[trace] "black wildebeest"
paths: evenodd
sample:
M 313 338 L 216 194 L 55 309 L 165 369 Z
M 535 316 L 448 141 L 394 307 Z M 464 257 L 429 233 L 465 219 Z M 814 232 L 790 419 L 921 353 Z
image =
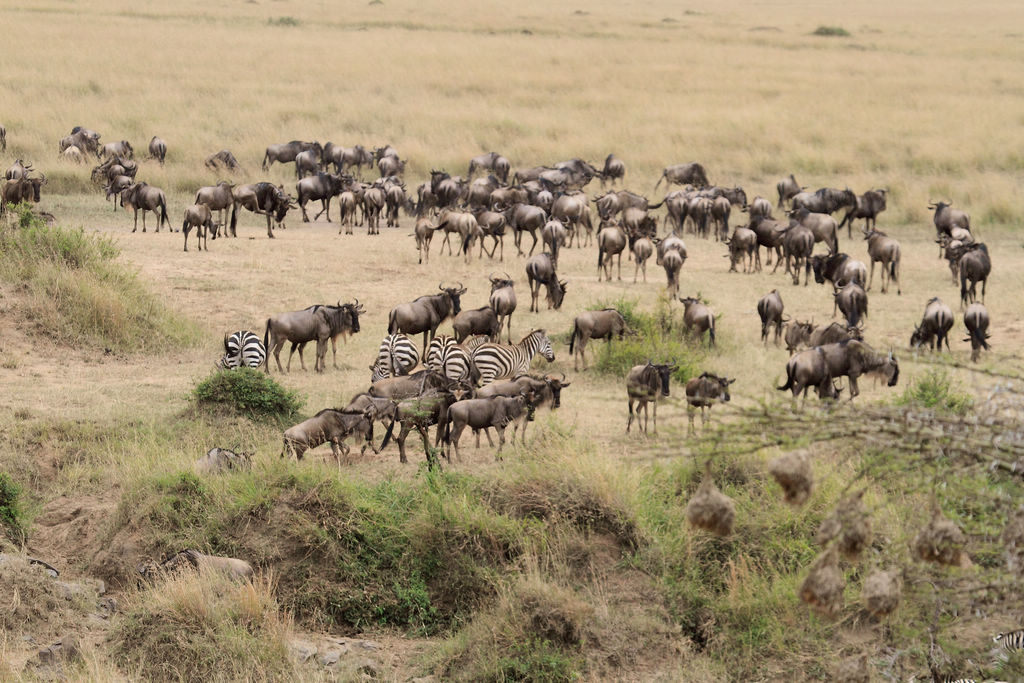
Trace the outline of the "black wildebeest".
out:
M 966 251 L 958 260 L 958 269 L 960 276 L 961 292 L 961 306 L 965 306 L 968 302 L 976 302 L 976 285 L 979 280 L 982 284 L 982 303 L 984 303 L 985 293 L 987 285 L 987 279 L 991 271 L 991 262 L 987 248 L 984 243 L 975 243 L 967 246 Z M 966 286 L 969 279 L 970 287 Z
M 148 146 L 148 150 L 151 158 L 157 159 L 162 166 L 165 162 L 167 150 L 167 146 L 165 141 L 157 136 L 153 136 Z
M 868 299 L 865 291 L 861 285 L 854 281 L 850 281 L 834 292 L 834 316 L 837 308 L 842 312 L 846 319 L 848 328 L 856 327 L 860 323 L 861 319 L 867 316 L 868 310 Z
M 977 362 L 981 349 L 989 350 L 990 346 L 987 340 L 991 337 L 987 332 L 989 325 L 989 315 L 984 305 L 980 303 L 972 303 L 967 308 L 964 314 L 964 322 L 970 336 L 963 341 L 970 341 L 972 348 L 971 362 Z
M 553 308 L 557 310 L 561 307 L 567 287 L 567 281 L 559 280 L 555 268 L 552 256 L 545 252 L 530 258 L 525 267 L 531 292 L 531 312 L 540 312 L 539 305 L 539 292 L 542 285 L 546 287 L 548 308 Z
M 498 336 L 500 336 L 501 329 L 506 328 L 508 343 L 511 344 L 511 316 L 517 308 L 517 301 L 514 288 L 514 281 L 505 273 L 505 278 L 496 278 L 492 274 L 489 278 L 491 285 L 491 292 L 489 298 L 489 304 L 497 317 L 499 325 Z
M 799 185 L 792 173 L 786 178 L 780 180 L 777 184 L 778 201 L 777 208 L 782 209 L 785 201 L 790 200 L 798 194 L 802 192 L 805 188 Z
M 156 232 L 160 231 L 161 226 L 166 223 L 169 229 L 173 230 L 167 214 L 167 206 L 166 197 L 163 191 L 144 182 L 140 182 L 132 185 L 122 191 L 120 198 L 121 207 L 133 209 L 135 222 L 132 232 L 136 232 L 138 223 L 138 212 L 142 210 L 143 224 L 143 232 L 147 232 L 145 218 L 146 211 L 153 211 L 158 217 Z
M 806 401 L 807 389 L 814 387 L 820 399 L 833 399 L 838 397 L 838 392 L 835 386 L 824 351 L 821 347 L 815 347 L 795 353 L 788 361 L 786 368 L 787 381 L 783 386 L 775 387 L 781 391 L 791 390 L 795 401 L 796 397 L 802 394 L 802 399 Z
M 297 202 L 300 206 L 303 217 L 303 222 L 310 222 L 306 210 L 306 203 L 312 200 L 321 200 L 322 210 L 313 217 L 315 222 L 321 215 L 326 213 L 326 220 L 330 223 L 329 211 L 331 200 L 342 192 L 342 178 L 337 175 L 325 173 L 319 173 L 315 175 L 303 178 L 296 184 L 297 194 Z
M 353 304 L 340 304 L 333 306 L 315 305 L 302 310 L 275 315 L 267 319 L 264 336 L 264 346 L 267 352 L 265 370 L 268 374 L 272 353 L 280 372 L 286 372 L 280 362 L 279 353 L 286 341 L 293 342 L 289 354 L 287 368 L 289 372 L 292 355 L 298 347 L 301 367 L 305 370 L 303 352 L 305 344 L 313 340 L 317 341 L 315 371 L 323 373 L 328 340 L 334 341 L 339 335 L 348 332 L 360 332 L 358 317 L 361 310 L 358 300 Z M 335 368 L 336 366 L 336 350 L 335 346 Z
M 705 170 L 701 164 L 697 162 L 689 162 L 691 163 L 673 165 L 665 168 L 661 176 L 655 186 L 655 190 L 663 179 L 669 184 L 692 185 L 698 189 L 710 186 Z
M 283 227 L 283 221 L 289 209 L 294 206 L 294 201 L 284 192 L 283 188 L 267 182 L 236 186 L 233 190 L 233 206 L 230 222 L 229 229 L 232 236 L 237 236 L 237 222 L 239 209 L 243 208 L 252 212 L 266 216 L 268 238 L 274 238 L 271 220 L 279 227 Z
M 199 250 L 203 250 L 204 245 L 208 252 L 208 246 L 206 242 L 208 238 L 208 234 L 214 232 L 214 226 L 212 217 L 212 213 L 206 204 L 195 204 L 185 209 L 182 230 L 184 237 L 184 251 L 187 251 L 187 247 L 188 235 L 193 227 L 197 229 L 196 238 Z
M 287 163 L 294 162 L 297 155 L 301 152 L 309 150 L 315 150 L 318 156 L 321 156 L 323 151 L 321 145 L 317 142 L 309 142 L 294 140 L 287 143 L 277 144 L 271 145 L 266 148 L 265 155 L 262 161 L 262 170 L 267 171 L 272 163 L 276 162 L 283 163 Z
M 684 316 L 683 321 L 685 333 L 693 335 L 699 343 L 705 332 L 708 332 L 708 339 L 709 347 L 714 346 L 716 342 L 715 325 L 715 320 L 712 312 L 699 297 L 686 297 L 678 299 L 684 306 Z
M 450 453 L 453 443 L 457 460 L 461 461 L 458 445 L 462 433 L 467 426 L 475 430 L 485 430 L 492 427 L 498 431 L 499 443 L 495 458 L 500 459 L 500 454 L 505 442 L 505 429 L 510 423 L 514 424 L 513 442 L 521 422 L 526 416 L 526 406 L 532 398 L 531 394 L 527 396 L 520 395 L 512 398 L 501 396 L 489 398 L 465 399 L 452 403 L 447 412 L 447 423 L 444 428 L 447 434 L 445 439 L 447 458 L 450 462 Z
M 944 339 L 948 350 L 950 350 L 948 334 L 954 323 L 953 315 L 951 309 L 937 297 L 933 297 L 926 305 L 921 323 L 915 327 L 910 340 L 911 348 L 919 348 L 927 343 L 930 350 L 940 350 Z
M 389 315 L 388 334 L 394 334 L 400 332 L 410 336 L 423 332 L 423 349 L 427 348 L 430 340 L 435 336 L 437 328 L 445 319 L 458 315 L 461 310 L 460 297 L 468 290 L 459 283 L 454 287 L 445 287 L 443 283 L 439 283 L 440 294 L 424 295 L 411 302 L 401 304 L 392 309 Z
M 775 329 L 774 336 L 774 341 L 777 346 L 782 334 L 784 304 L 777 290 L 773 289 L 772 291 L 762 297 L 757 304 L 757 309 L 761 322 L 761 338 L 763 343 L 767 344 L 769 326 L 774 325 Z
M 705 372 L 698 377 L 692 378 L 687 382 L 685 389 L 689 427 L 690 432 L 694 431 L 694 420 L 696 409 L 700 407 L 702 419 L 702 426 L 706 424 L 711 407 L 717 402 L 730 402 L 729 385 L 737 381 Z
M 503 184 L 508 182 L 508 177 L 511 167 L 509 160 L 505 157 L 495 152 L 490 152 L 470 159 L 467 175 L 467 179 L 472 179 L 474 171 L 478 169 L 486 169 L 494 172 Z
M 669 381 L 677 366 L 669 364 L 654 364 L 649 360 L 647 364 L 634 366 L 628 374 L 626 380 L 629 411 L 629 418 L 627 424 L 627 433 L 629 432 L 634 416 L 634 403 L 637 403 L 636 418 L 639 424 L 639 414 L 642 409 L 644 413 L 643 433 L 648 433 L 648 403 L 653 403 L 654 421 L 654 433 L 657 433 L 657 402 L 660 397 L 666 397 L 670 396 Z
M 617 179 L 624 182 L 624 176 L 626 171 L 625 164 L 613 154 L 609 154 L 606 158 L 600 175 L 602 188 L 606 182 L 610 182 L 613 187 Z
M 894 279 L 897 285 L 897 293 L 902 294 L 899 279 L 899 273 L 901 257 L 901 248 L 899 242 L 882 232 L 873 229 L 869 231 L 864 229 L 865 238 L 868 242 L 868 250 L 871 261 L 869 281 L 866 290 L 870 290 L 873 279 L 873 274 L 876 262 L 881 263 L 882 294 L 887 292 L 887 277 L 890 284 Z
M 875 228 L 877 215 L 886 209 L 887 189 L 879 189 L 868 191 L 856 198 L 856 205 L 848 209 L 846 214 L 839 224 L 839 230 L 845 224 L 848 229 L 848 237 L 852 237 L 852 227 L 854 219 L 865 219 L 865 229 Z
M 823 284 L 827 279 L 835 288 L 843 288 L 847 283 L 854 282 L 862 286 L 867 283 L 867 267 L 860 261 L 853 259 L 844 253 L 833 253 L 826 255 L 814 255 L 811 259 L 811 264 L 817 284 Z
M 824 353 L 831 377 L 838 378 L 845 375 L 849 378 L 850 401 L 858 395 L 857 379 L 861 374 L 873 373 L 879 375 L 887 381 L 887 386 L 891 387 L 896 385 L 899 373 L 898 362 L 892 352 L 885 354 L 876 353 L 870 346 L 861 341 L 851 339 L 843 342 L 824 344 L 820 347 Z
M 587 311 L 576 316 L 570 338 L 569 346 L 574 358 L 574 369 L 578 370 L 578 355 L 583 361 L 584 370 L 588 369 L 585 355 L 585 349 L 589 339 L 605 339 L 609 345 L 615 335 L 621 340 L 627 330 L 627 325 L 625 319 L 619 311 L 614 308 L 606 308 L 598 311 Z

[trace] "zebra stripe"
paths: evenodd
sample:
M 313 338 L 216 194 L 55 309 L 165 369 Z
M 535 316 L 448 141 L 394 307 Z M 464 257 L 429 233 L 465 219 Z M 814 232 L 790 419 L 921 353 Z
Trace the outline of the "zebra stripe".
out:
M 438 336 L 432 341 L 427 354 L 425 365 L 453 381 L 467 381 L 473 384 L 474 374 L 474 364 L 469 352 L 461 346 L 457 344 L 453 338 L 446 336 Z
M 1001 649 L 1011 653 L 1017 651 L 1024 650 L 1024 629 L 1020 629 L 1006 633 L 1000 633 L 992 639 L 998 644 Z
M 377 360 L 372 369 L 371 381 L 376 382 L 382 379 L 406 375 L 419 363 L 420 357 L 419 352 L 415 344 L 408 336 L 399 333 L 387 335 L 382 341 L 378 353 Z
M 264 364 L 266 357 L 266 349 L 260 338 L 252 332 L 245 330 L 241 330 L 227 336 L 224 342 L 225 354 L 220 361 L 220 366 L 226 369 L 232 369 L 240 367 L 258 368 Z
M 439 372 L 442 372 L 444 363 L 443 358 L 446 349 L 457 344 L 453 337 L 446 335 L 438 335 L 430 342 L 424 361 L 425 366 Z
M 554 353 L 545 331 L 541 329 L 533 331 L 518 343 L 513 345 L 490 343 L 482 344 L 473 351 L 472 357 L 481 375 L 481 384 L 485 385 L 499 378 L 511 377 L 528 371 L 533 357 L 540 352 L 549 362 L 554 361 Z

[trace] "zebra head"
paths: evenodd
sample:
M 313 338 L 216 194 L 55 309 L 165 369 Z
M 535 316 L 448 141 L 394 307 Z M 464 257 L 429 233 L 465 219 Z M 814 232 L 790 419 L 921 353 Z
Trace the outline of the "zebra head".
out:
M 549 338 L 544 331 L 537 331 L 541 337 L 538 349 L 538 353 L 542 355 L 548 362 L 553 362 L 555 359 L 555 355 Z

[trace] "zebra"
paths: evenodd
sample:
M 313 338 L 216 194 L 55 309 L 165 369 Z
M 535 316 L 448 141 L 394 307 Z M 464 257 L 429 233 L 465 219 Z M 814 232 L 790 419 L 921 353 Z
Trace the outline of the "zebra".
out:
M 540 353 L 548 362 L 553 362 L 555 357 L 550 340 L 542 328 L 531 332 L 518 343 L 513 345 L 490 343 L 483 343 L 473 351 L 472 358 L 480 372 L 482 386 L 497 379 L 511 377 L 528 372 L 534 355 Z
M 1020 651 L 1024 651 L 1024 628 L 1005 633 L 1000 633 L 992 639 L 999 649 L 1004 651 L 1008 654 L 1000 656 L 1001 658 Z
M 468 351 L 456 343 L 452 337 L 445 335 L 441 335 L 434 338 L 430 344 L 425 359 L 425 365 L 453 381 L 464 381 L 475 386 L 479 378 L 479 373 Z
M 266 349 L 263 343 L 257 335 L 247 330 L 240 330 L 230 334 L 225 334 L 224 341 L 225 354 L 219 362 L 220 367 L 227 369 L 242 367 L 258 368 L 264 364 L 266 357 Z
M 375 383 L 382 379 L 407 375 L 419 363 L 420 355 L 415 343 L 406 335 L 399 333 L 387 335 L 382 341 L 379 348 L 376 363 L 370 367 L 372 372 L 371 381 Z

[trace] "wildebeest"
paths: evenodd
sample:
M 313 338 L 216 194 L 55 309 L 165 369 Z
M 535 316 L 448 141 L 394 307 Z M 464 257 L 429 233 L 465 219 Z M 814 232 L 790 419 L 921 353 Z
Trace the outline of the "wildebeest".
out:
M 194 199 L 194 204 L 202 204 L 208 207 L 211 212 L 216 211 L 219 216 L 214 231 L 214 237 L 218 234 L 219 227 L 225 227 L 226 232 L 228 213 L 234 203 L 233 185 L 225 181 L 221 181 L 215 186 L 208 186 L 199 188 Z
M 471 179 L 475 170 L 480 169 L 485 169 L 493 171 L 502 183 L 507 183 L 509 174 L 511 167 L 509 160 L 505 157 L 495 152 L 492 152 L 474 157 L 470 160 L 466 178 Z
M 262 161 L 262 170 L 267 171 L 273 162 L 288 163 L 295 161 L 296 156 L 301 152 L 313 149 L 316 150 L 317 156 L 322 155 L 322 146 L 317 142 L 307 142 L 295 140 L 286 143 L 270 145 L 266 148 L 265 155 Z
M 533 419 L 535 411 L 545 405 L 549 405 L 553 411 L 560 406 L 560 398 L 562 389 L 569 387 L 571 383 L 567 382 L 563 372 L 560 378 L 550 374 L 540 377 L 532 375 L 522 374 L 508 380 L 493 382 L 475 392 L 477 398 L 485 398 L 493 396 L 502 396 L 511 397 L 522 395 L 528 398 L 527 409 L 531 412 L 527 420 L 522 423 L 521 442 L 525 444 L 525 438 L 528 422 Z
M 642 409 L 644 413 L 644 421 L 643 432 L 648 433 L 648 403 L 653 403 L 654 421 L 654 433 L 657 433 L 657 402 L 660 397 L 666 397 L 670 396 L 669 381 L 677 366 L 669 364 L 653 364 L 650 360 L 644 365 L 634 366 L 627 375 L 626 381 L 628 398 L 629 414 L 626 431 L 629 432 L 634 416 L 634 403 L 637 403 L 636 418 L 639 425 L 639 414 Z
M 119 175 L 109 181 L 103 188 L 105 195 L 105 199 L 112 199 L 112 205 L 115 212 L 122 192 L 124 190 L 132 185 L 134 181 L 131 177 L 124 175 Z
M 631 246 L 630 246 L 635 264 L 634 283 L 636 283 L 638 275 L 642 270 L 644 283 L 646 280 L 646 262 L 654 252 L 654 244 L 651 239 L 645 236 L 641 236 L 631 235 L 630 238 Z
M 514 281 L 505 273 L 505 278 L 496 278 L 492 274 L 489 278 L 491 285 L 491 292 L 489 298 L 489 304 L 494 312 L 498 319 L 498 334 L 493 341 L 498 341 L 502 327 L 506 329 L 508 341 L 511 345 L 511 317 L 517 306 L 517 301 L 514 288 Z
M 60 155 L 61 159 L 78 164 L 83 164 L 86 160 L 84 154 L 81 149 L 73 145 L 63 151 Z
M 462 433 L 467 426 L 475 431 L 492 427 L 497 430 L 499 437 L 499 445 L 495 456 L 500 460 L 500 454 L 505 442 L 505 429 L 510 423 L 514 423 L 513 442 L 521 420 L 526 417 L 526 407 L 529 397 L 520 395 L 512 398 L 499 396 L 488 398 L 466 399 L 452 403 L 447 412 L 446 436 L 445 441 L 449 459 L 453 443 L 457 460 L 461 461 L 458 445 Z
M 844 314 L 849 328 L 855 327 L 860 323 L 861 319 L 867 316 L 868 310 L 868 299 L 865 291 L 861 285 L 855 281 L 851 281 L 834 292 L 834 316 L 836 308 Z
M 613 187 L 616 180 L 624 180 L 624 176 L 626 171 L 624 163 L 613 154 L 609 154 L 606 158 L 600 176 L 602 188 L 606 182 L 610 182 Z
M 953 228 L 960 228 L 969 232 L 971 228 L 969 215 L 961 209 L 954 209 L 950 203 L 940 202 L 929 203 L 928 208 L 934 211 L 933 220 L 936 230 L 937 237 L 940 238 L 944 235 L 952 235 Z
M 847 213 L 839 224 L 839 230 L 845 224 L 848 229 L 848 237 L 852 236 L 852 227 L 854 219 L 865 219 L 865 229 L 875 228 L 877 215 L 886 209 L 887 189 L 878 189 L 868 191 L 856 198 L 856 205 L 848 209 Z
M 717 402 L 729 402 L 731 398 L 729 391 L 729 385 L 735 382 L 735 378 L 730 380 L 726 377 L 720 377 L 712 373 L 704 372 L 699 377 L 691 378 L 687 383 L 685 389 L 689 426 L 689 431 L 694 432 L 694 423 L 695 411 L 699 407 L 701 411 L 702 425 L 706 424 L 711 407 Z
M 811 259 L 813 251 L 814 237 L 810 229 L 794 221 L 782 234 L 781 244 L 786 266 L 786 272 L 790 273 L 793 279 L 793 284 L 798 286 L 801 267 L 805 272 L 805 287 L 808 283 L 811 269 Z M 778 269 L 781 261 L 777 261 L 773 273 Z
M 445 287 L 443 283 L 439 283 L 440 294 L 424 295 L 411 302 L 401 304 L 392 309 L 389 315 L 388 333 L 392 334 L 400 332 L 410 336 L 423 332 L 423 348 L 427 347 L 430 339 L 434 336 L 439 325 L 448 318 L 458 315 L 461 310 L 460 296 L 468 290 L 459 283 L 454 287 Z
M 203 554 L 193 549 L 184 549 L 162 560 L 159 564 L 147 561 L 137 564 L 136 569 L 143 581 L 154 581 L 162 576 L 167 577 L 177 575 L 183 571 L 194 571 L 201 575 L 211 572 L 220 573 L 234 580 L 247 581 L 252 579 L 254 575 L 254 570 L 248 562 L 235 558 Z
M 526 265 L 526 271 L 531 292 L 531 312 L 540 312 L 539 305 L 539 292 L 542 285 L 546 287 L 548 308 L 559 309 L 562 305 L 567 287 L 567 282 L 558 278 L 551 255 L 545 252 L 532 257 L 528 261 Z
M 150 157 L 158 160 L 161 165 L 163 165 L 165 161 L 167 150 L 166 141 L 154 135 L 148 145 L 148 149 Z
M 234 199 L 229 228 L 232 236 L 238 236 L 236 231 L 239 209 L 243 208 L 254 213 L 265 215 L 267 223 L 267 233 L 269 238 L 274 238 L 272 220 L 276 223 L 278 227 L 283 227 L 283 222 L 288 210 L 294 206 L 294 201 L 284 191 L 281 187 L 268 182 L 236 186 L 232 191 Z
M 101 147 L 99 157 L 111 157 L 116 156 L 125 159 L 129 159 L 133 158 L 134 151 L 130 143 L 126 140 L 123 140 L 115 142 L 107 143 Z
M 882 294 L 887 291 L 887 276 L 890 284 L 895 279 L 898 294 L 901 294 L 899 279 L 899 272 L 901 256 L 901 248 L 899 242 L 882 232 L 873 229 L 869 231 L 864 229 L 865 238 L 868 242 L 868 250 L 871 261 L 869 281 L 866 290 L 870 290 L 873 279 L 873 274 L 876 262 L 881 263 Z
M 473 212 L 483 236 L 492 238 L 492 247 L 487 257 L 492 258 L 500 246 L 500 253 L 499 260 L 503 262 L 504 237 L 506 232 L 506 222 L 503 214 L 495 211 L 479 209 Z M 481 238 L 481 244 L 483 244 L 483 238 Z
M 850 401 L 858 395 L 857 379 L 860 375 L 870 373 L 878 374 L 887 381 L 887 386 L 891 387 L 896 385 L 899 373 L 898 362 L 892 352 L 885 354 L 876 353 L 868 344 L 855 339 L 840 342 L 824 344 L 820 347 L 824 353 L 831 377 L 838 378 L 845 375 L 849 378 Z
M 565 246 L 569 238 L 569 234 L 561 220 L 552 217 L 545 225 L 542 229 L 542 242 L 546 251 L 552 255 L 553 264 L 557 269 L 558 259 L 558 255 L 562 247 Z
M 853 339 L 859 341 L 863 340 L 862 328 L 858 327 L 852 327 L 837 322 L 833 322 L 826 326 L 818 326 L 813 328 L 807 338 L 807 347 L 821 346 L 825 344 L 836 343 Z
M 661 259 L 661 263 L 666 273 L 667 283 L 667 293 L 669 297 L 673 297 L 677 296 L 679 289 L 679 274 L 684 263 L 685 258 L 679 250 L 669 250 Z
M 783 386 L 775 387 L 781 391 L 792 390 L 794 399 L 801 394 L 806 401 L 807 389 L 814 387 L 820 399 L 835 399 L 838 395 L 823 348 L 819 346 L 801 351 L 795 354 L 788 360 L 786 368 L 787 381 Z
M 279 355 L 286 340 L 292 342 L 287 365 L 289 373 L 292 355 L 299 344 L 300 366 L 305 370 L 302 350 L 305 344 L 313 340 L 317 341 L 315 371 L 322 372 L 325 368 L 325 358 L 328 340 L 333 340 L 344 332 L 350 331 L 354 333 L 360 331 L 358 316 L 362 307 L 357 303 L 331 306 L 315 305 L 302 310 L 275 315 L 267 319 L 264 337 L 264 345 L 267 350 L 267 359 L 264 371 L 269 372 L 271 352 L 281 373 L 286 371 L 281 365 Z
M 532 255 L 538 240 L 536 232 L 542 229 L 547 220 L 546 212 L 539 207 L 522 203 L 518 203 L 503 211 L 506 223 L 514 232 L 514 242 L 517 248 L 519 257 L 524 255 L 521 244 L 522 232 L 529 232 L 533 238 L 529 255 Z
M 551 217 L 559 220 L 566 226 L 569 233 L 569 247 L 575 241 L 578 246 L 588 246 L 593 238 L 593 230 L 587 197 L 581 192 L 570 192 L 561 194 L 553 198 L 550 209 Z
M 188 236 L 193 227 L 197 229 L 196 238 L 198 245 L 198 250 L 203 250 L 204 245 L 208 252 L 208 246 L 205 246 L 208 237 L 208 233 L 214 232 L 214 227 L 212 217 L 212 213 L 206 205 L 202 204 L 195 204 L 185 209 L 182 230 L 184 237 L 184 251 L 187 251 L 187 246 Z
M 453 320 L 453 329 L 456 342 L 461 343 L 468 337 L 472 335 L 485 335 L 492 341 L 497 341 L 500 328 L 498 317 L 490 305 L 474 309 L 461 311 Z
M 752 220 L 759 217 L 772 218 L 772 206 L 768 200 L 757 195 L 750 203 L 747 210 L 748 214 Z
M 59 143 L 59 151 L 62 152 L 71 146 L 77 146 L 82 150 L 99 156 L 99 143 L 100 133 L 77 126 L 72 129 L 71 134 L 61 139 Z
M 336 174 L 340 175 L 353 166 L 357 168 L 357 173 L 360 177 L 363 165 L 372 166 L 374 161 L 372 153 L 363 146 L 358 144 L 350 148 L 338 146 L 329 142 L 325 145 L 323 155 L 326 162 L 334 164 Z
M 6 170 L 4 176 L 5 180 L 19 180 L 29 175 L 33 168 L 31 163 L 26 164 L 19 158 Z
M 837 253 L 839 248 L 837 235 L 838 227 L 834 218 L 826 213 L 813 213 L 804 208 L 800 208 L 791 212 L 792 219 L 811 230 L 815 242 L 823 242 L 831 253 Z
M 409 433 L 414 429 L 418 431 L 422 438 L 428 466 L 432 470 L 437 464 L 437 459 L 429 444 L 428 433 L 429 426 L 437 425 L 434 447 L 436 449 L 441 440 L 443 427 L 447 422 L 447 411 L 453 403 L 465 397 L 463 391 L 434 391 L 418 396 L 403 399 L 395 406 L 393 423 L 389 427 L 381 446 L 382 451 L 386 445 L 396 422 L 401 426 L 396 440 L 398 444 L 401 463 L 408 463 L 405 448 L 405 443 Z
M 813 213 L 831 214 L 845 207 L 855 207 L 857 203 L 857 196 L 848 188 L 841 190 L 833 188 L 821 188 L 813 193 L 801 192 L 792 198 L 792 207 L 794 211 L 804 208 Z
M 662 174 L 655 186 L 655 190 L 662 180 L 666 180 L 668 184 L 691 185 L 699 189 L 710 185 L 705 170 L 701 164 L 696 162 L 673 165 L 664 169 Z
M 310 149 L 301 152 L 295 156 L 296 179 L 300 180 L 305 177 L 311 175 L 315 175 L 321 172 L 321 153 L 315 149 Z
M 471 234 L 475 233 L 479 228 L 476 218 L 472 213 L 447 209 L 443 209 L 440 214 L 438 222 L 434 229 L 444 231 L 444 236 L 440 249 L 447 245 L 449 249 L 449 255 L 453 255 L 450 238 L 451 234 L 459 234 L 461 241 L 461 246 L 460 250 L 464 251 L 471 239 Z
M 625 231 L 617 224 L 610 224 L 600 230 L 597 236 L 597 242 L 599 255 L 598 262 L 598 278 L 600 283 L 603 271 L 606 280 L 611 281 L 612 260 L 618 256 L 618 270 L 617 279 L 621 281 L 621 256 L 626 247 L 628 241 Z
M 366 220 L 368 235 L 375 234 L 379 234 L 379 226 L 380 216 L 386 205 L 386 194 L 384 188 L 377 186 L 366 187 L 362 196 L 363 214 Z
M 785 340 L 787 351 L 792 354 L 803 346 L 807 346 L 809 339 L 815 328 L 813 322 L 793 321 L 787 325 L 785 335 Z
M 622 339 L 627 329 L 626 321 L 622 314 L 614 308 L 606 308 L 598 311 L 587 311 L 576 316 L 570 338 L 569 347 L 574 359 L 574 369 L 578 369 L 578 361 L 577 354 L 583 360 L 584 370 L 588 367 L 584 353 L 589 339 L 604 339 L 610 344 L 614 336 Z
M 304 222 L 310 222 L 306 210 L 306 203 L 312 200 L 321 200 L 322 210 L 313 217 L 315 222 L 322 214 L 326 213 L 326 220 L 330 223 L 329 211 L 331 199 L 342 192 L 342 178 L 337 175 L 325 173 L 316 173 L 318 174 L 300 179 L 297 184 L 297 202 L 300 206 Z
M 6 152 L 7 148 L 7 131 L 4 125 L 0 125 L 0 151 Z
M 774 340 L 775 344 L 778 345 L 782 334 L 783 316 L 784 306 L 781 297 L 776 289 L 774 289 L 762 297 L 757 304 L 757 309 L 761 322 L 761 338 L 763 343 L 767 344 L 769 326 L 775 326 Z
M 204 165 L 214 171 L 225 170 L 232 172 L 237 172 L 241 170 L 241 166 L 232 152 L 226 149 L 223 149 L 208 156 L 205 160 Z
M 804 190 L 805 188 L 799 185 L 792 173 L 786 178 L 780 180 L 777 184 L 778 201 L 777 208 L 782 209 L 785 201 L 788 201 Z
M 343 440 L 352 434 L 362 436 L 364 440 L 360 454 L 364 453 L 368 445 L 376 455 L 380 451 L 373 443 L 373 422 L 377 417 L 377 412 L 371 408 L 358 412 L 346 412 L 341 410 L 328 408 L 320 411 L 312 417 L 284 431 L 282 456 L 288 455 L 300 460 L 306 451 L 326 443 L 330 443 L 332 453 L 340 468 L 342 451 L 348 459 L 349 448 Z
M 743 261 L 744 273 L 753 272 L 755 268 L 755 258 L 759 267 L 760 263 L 757 234 L 748 228 L 737 226 L 729 239 L 725 240 L 729 250 L 730 266 L 729 272 L 736 272 L 737 261 Z
M 143 232 L 147 232 L 145 218 L 146 211 L 153 211 L 158 217 L 156 232 L 160 231 L 162 224 L 166 223 L 169 229 L 173 230 L 167 214 L 167 206 L 166 197 L 163 191 L 144 182 L 140 182 L 132 185 L 121 192 L 120 203 L 123 208 L 132 208 L 134 215 L 134 226 L 132 232 L 136 232 L 138 223 L 138 215 L 140 210 L 142 211 L 143 225 Z
M 811 264 L 817 284 L 823 284 L 827 280 L 837 288 L 842 288 L 849 282 L 855 282 L 863 287 L 867 282 L 867 267 L 860 261 L 853 259 L 844 253 L 832 253 L 827 255 L 814 255 L 811 259 Z
M 429 252 L 430 246 L 436 227 L 428 217 L 421 217 L 417 219 L 413 235 L 415 237 L 419 259 L 418 263 L 421 264 L 425 262 L 429 263 Z
M 979 280 L 982 284 L 982 303 L 984 303 L 985 293 L 987 285 L 987 279 L 991 271 L 991 262 L 987 248 L 984 243 L 975 243 L 967 246 L 965 253 L 958 259 L 958 269 L 960 276 L 961 307 L 967 305 L 967 303 L 976 301 L 976 285 Z M 966 287 L 970 280 L 970 288 Z
M 380 158 L 377 163 L 381 177 L 398 176 L 403 175 L 407 161 L 399 159 L 397 156 L 388 155 Z
M 716 342 L 715 327 L 715 320 L 712 312 L 699 297 L 687 297 L 678 299 L 684 306 L 684 316 L 683 321 L 685 333 L 693 335 L 699 342 L 706 331 L 709 336 L 708 340 L 709 346 L 714 346 Z
M 32 178 L 24 176 L 16 180 L 6 180 L 0 191 L 0 213 L 5 212 L 7 204 L 16 204 L 30 201 L 36 203 L 40 202 L 41 188 L 46 182 L 45 174 L 38 178 Z
M 970 336 L 963 341 L 970 341 L 972 348 L 971 362 L 977 362 L 981 349 L 989 350 L 990 346 L 987 341 L 990 337 L 987 331 L 989 326 L 989 315 L 984 305 L 980 303 L 971 303 L 967 308 L 964 314 L 964 322 Z
M 657 249 L 656 251 L 657 257 L 656 261 L 657 265 L 663 265 L 663 259 L 666 253 L 673 251 L 677 251 L 684 262 L 687 257 L 687 250 L 684 242 L 675 232 L 671 232 L 657 244 Z
M 948 334 L 953 325 L 954 321 L 952 310 L 937 297 L 933 297 L 926 305 L 921 323 L 915 327 L 910 340 L 911 348 L 918 348 L 928 343 L 929 349 L 941 351 L 942 343 L 944 339 L 948 350 L 950 350 Z

